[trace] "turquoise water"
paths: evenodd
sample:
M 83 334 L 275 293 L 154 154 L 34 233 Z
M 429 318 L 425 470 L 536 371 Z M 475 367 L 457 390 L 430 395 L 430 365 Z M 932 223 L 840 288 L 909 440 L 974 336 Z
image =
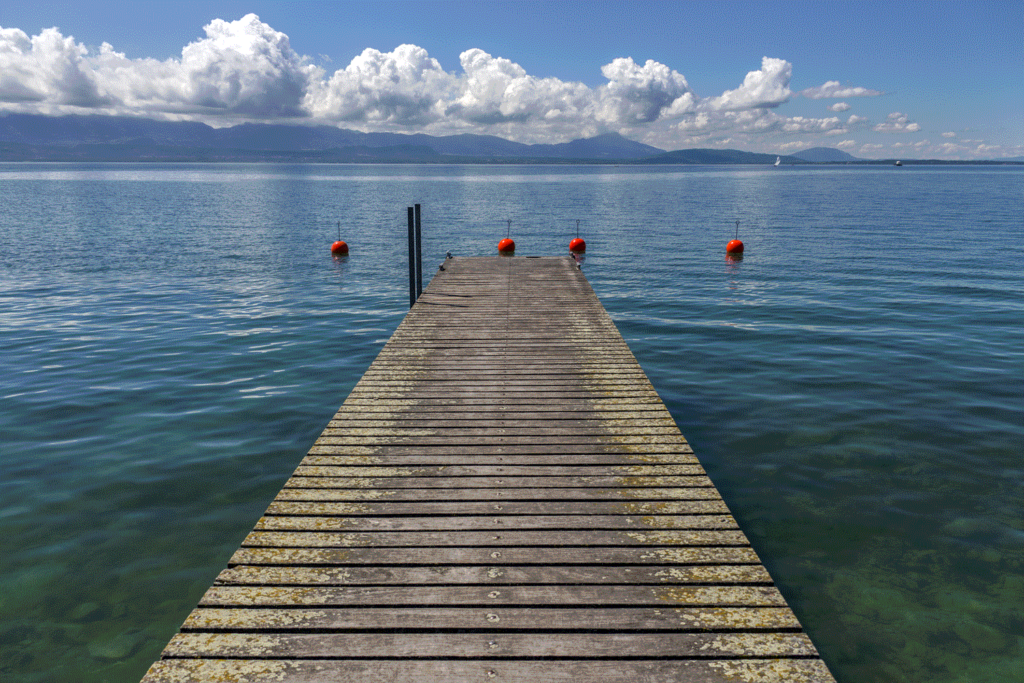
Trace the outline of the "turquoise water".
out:
M 588 245 L 586 274 L 839 681 L 1014 681 L 1024 669 L 1024 276 L 1024 169 L 996 167 L 669 168 L 0 164 L 0 614 L 0 681 L 137 681 L 177 629 L 407 311 L 406 206 L 423 203 L 425 277 L 449 250 L 458 255 L 492 255 L 510 220 L 520 254 L 562 254 L 579 225 Z M 741 261 L 725 260 L 736 218 L 748 250 Z M 352 255 L 336 261 L 328 253 L 339 219 Z

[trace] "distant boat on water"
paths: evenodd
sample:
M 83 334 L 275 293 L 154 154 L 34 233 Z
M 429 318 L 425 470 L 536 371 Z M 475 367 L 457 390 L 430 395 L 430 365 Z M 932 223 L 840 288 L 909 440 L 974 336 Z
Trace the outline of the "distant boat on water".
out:
M 774 164 L 775 167 L 780 166 L 781 161 L 781 157 L 779 156 L 777 156 L 777 158 Z
M 902 162 L 899 160 L 897 160 L 894 165 L 895 166 L 902 166 Z

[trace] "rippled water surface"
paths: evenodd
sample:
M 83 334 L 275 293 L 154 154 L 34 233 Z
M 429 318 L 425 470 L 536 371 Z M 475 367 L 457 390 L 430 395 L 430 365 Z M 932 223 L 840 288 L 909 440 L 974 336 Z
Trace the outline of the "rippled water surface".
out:
M 423 204 L 425 276 L 448 250 L 458 255 L 492 255 L 510 220 L 520 254 L 559 255 L 579 227 L 588 244 L 586 274 L 839 681 L 1020 681 L 1024 658 L 1024 250 L 1024 169 L 999 167 L 695 167 L 673 168 L 0 164 L 0 658 L 2 681 L 137 681 L 177 629 L 400 321 L 408 307 L 405 207 Z M 748 251 L 740 262 L 723 257 L 737 220 Z M 336 261 L 327 253 L 339 220 L 352 255 Z

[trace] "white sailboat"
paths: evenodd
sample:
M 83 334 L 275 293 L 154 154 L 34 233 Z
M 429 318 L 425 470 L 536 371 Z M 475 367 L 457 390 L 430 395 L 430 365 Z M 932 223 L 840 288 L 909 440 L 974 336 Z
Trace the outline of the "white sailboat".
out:
M 774 164 L 775 167 L 780 166 L 781 161 L 781 157 L 777 156 L 777 158 Z

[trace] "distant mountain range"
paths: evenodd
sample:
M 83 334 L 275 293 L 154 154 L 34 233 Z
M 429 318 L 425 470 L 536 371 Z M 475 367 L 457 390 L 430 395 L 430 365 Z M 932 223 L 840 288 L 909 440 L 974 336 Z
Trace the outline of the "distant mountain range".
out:
M 801 159 L 794 156 L 782 156 L 774 154 L 756 153 L 726 149 L 688 149 L 669 152 L 638 160 L 633 163 L 642 164 L 748 164 L 773 165 L 777 159 L 783 164 L 804 163 Z
M 228 160 L 363 161 L 440 161 L 529 159 L 534 160 L 632 160 L 663 153 L 662 149 L 629 140 L 615 133 L 558 144 L 524 144 L 493 136 L 468 134 L 440 137 L 423 134 L 367 133 L 331 127 L 249 123 L 218 129 L 196 122 L 169 122 L 123 117 L 89 116 L 46 117 L 35 115 L 8 115 L 0 119 L 0 159 L 22 158 L 82 160 L 100 158 Z
M 93 116 L 48 116 L 11 114 L 0 117 L 0 161 L 81 161 L 316 162 L 339 163 L 366 162 L 393 163 L 612 163 L 635 164 L 774 164 L 777 157 L 783 165 L 814 163 L 893 163 L 881 160 L 861 160 L 837 149 L 817 147 L 786 156 L 721 149 L 694 149 L 667 151 L 627 139 L 616 132 L 559 144 L 524 144 L 493 136 L 467 134 L 437 137 L 424 134 L 368 133 L 331 127 L 248 123 L 226 128 L 214 128 L 199 122 L 171 122 L 127 117 Z M 904 164 L 958 162 L 905 160 Z
M 847 153 L 837 149 L 824 147 L 815 147 L 793 154 L 792 156 L 801 160 L 814 163 L 836 163 L 860 161 L 860 160 Z

